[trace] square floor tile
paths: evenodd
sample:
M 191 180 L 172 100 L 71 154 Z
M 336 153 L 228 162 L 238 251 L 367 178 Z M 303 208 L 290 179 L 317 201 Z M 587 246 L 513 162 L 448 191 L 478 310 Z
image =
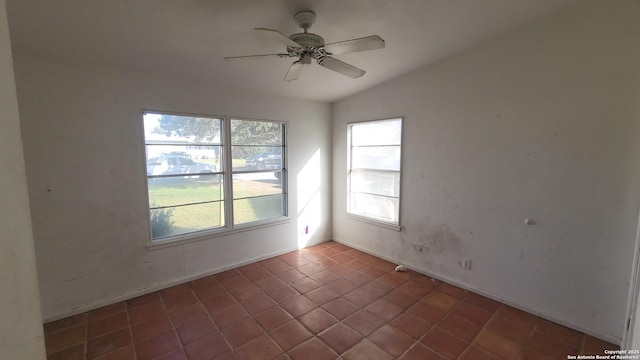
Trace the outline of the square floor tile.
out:
M 459 300 L 446 294 L 442 293 L 438 291 L 435 291 L 425 297 L 423 301 L 429 304 L 440 308 L 446 311 L 449 311 L 456 306 Z
M 517 359 L 522 347 L 512 341 L 501 336 L 489 330 L 483 329 L 473 341 L 474 345 L 479 348 L 497 356 L 497 357 L 505 359 Z M 566 353 L 564 357 L 566 359 Z
M 329 312 L 335 317 L 340 320 L 344 319 L 355 312 L 359 310 L 359 307 L 347 300 L 343 298 L 339 298 L 332 301 L 322 306 L 322 308 Z
M 335 351 L 339 354 L 341 354 L 346 351 L 362 339 L 362 335 L 351 328 L 341 323 L 338 323 L 323 332 L 318 336 Z
M 481 327 L 469 321 L 454 314 L 449 314 L 446 318 L 441 321 L 437 326 L 441 329 L 462 339 L 468 342 L 472 341 L 475 337 L 480 331 Z
M 362 310 L 346 318 L 343 322 L 364 336 L 368 336 L 369 335 L 376 330 L 385 323 L 384 320 L 381 319 L 364 310 Z
M 291 320 L 292 318 L 288 313 L 279 307 L 274 307 L 260 314 L 255 316 L 254 318 L 264 329 L 268 331 L 276 328 Z
M 304 294 L 321 286 L 322 285 L 318 282 L 308 277 L 304 277 L 304 278 L 299 279 L 291 283 L 290 286 L 298 291 L 299 293 Z
M 113 315 L 96 320 L 88 323 L 87 338 L 91 339 L 129 326 L 129 323 L 126 312 L 120 312 Z
M 220 333 L 214 333 L 192 342 L 184 347 L 184 350 L 190 360 L 206 360 L 213 359 L 230 351 L 231 350 L 226 343 L 223 337 Z
M 145 320 L 136 324 L 131 327 L 134 342 L 139 342 L 148 338 L 154 337 L 172 329 L 172 325 L 169 320 L 168 316 L 163 314 L 159 316 Z
M 129 328 L 125 328 L 88 341 L 87 346 L 87 359 L 92 359 L 96 357 L 116 350 L 131 344 L 131 337 Z
M 365 310 L 379 317 L 387 322 L 391 321 L 393 319 L 401 313 L 402 313 L 403 309 L 399 308 L 398 306 L 394 305 L 383 299 L 379 299 L 366 307 Z
M 423 344 L 450 359 L 455 359 L 466 349 L 469 344 L 466 342 L 448 333 L 443 331 L 436 327 L 426 334 L 421 340 Z
M 271 331 L 271 337 L 286 351 L 291 349 L 313 336 L 314 335 L 310 332 L 302 325 L 296 320 L 292 320 L 274 330 Z
M 318 334 L 332 325 L 338 322 L 338 320 L 326 311 L 320 308 L 317 308 L 313 310 L 300 317 L 300 322 L 306 327 L 314 334 Z
M 390 360 L 394 359 L 394 357 L 367 339 L 364 339 L 354 346 L 342 355 L 345 360 L 365 360 L 369 359 L 384 360 Z
M 400 359 L 403 360 L 446 360 L 446 358 L 434 351 L 430 349 L 419 343 L 415 343 Z
M 446 294 L 450 296 L 459 300 L 463 300 L 464 299 L 469 295 L 468 291 L 458 287 L 446 283 L 442 283 L 436 290 L 438 292 Z
M 246 284 L 248 285 L 243 285 L 234 287 L 229 289 L 229 293 L 234 297 L 237 302 L 242 302 L 250 299 L 262 293 L 261 289 L 255 285 L 251 284 Z
M 397 290 L 385 295 L 384 299 L 397 306 L 405 310 L 412 306 L 420 300 L 415 298 L 400 290 Z
M 207 317 L 207 313 L 203 307 L 200 303 L 196 303 L 189 306 L 183 307 L 169 313 L 169 316 L 173 322 L 174 326 L 178 327 L 190 322 L 195 321 L 203 317 Z
M 277 305 L 270 297 L 264 294 L 260 294 L 253 298 L 243 302 L 242 304 L 246 311 L 251 315 L 255 315 L 265 311 Z
M 434 324 L 438 322 L 446 316 L 447 312 L 441 309 L 428 304 L 424 302 L 419 302 L 410 308 L 409 308 L 408 312 L 415 316 L 416 316 L 429 323 Z
M 365 290 L 361 288 L 358 288 L 342 296 L 359 307 L 364 308 L 370 304 L 374 302 L 380 298 L 372 293 Z
M 405 312 L 400 315 L 394 319 L 391 323 L 392 325 L 402 331 L 406 334 L 417 340 L 421 338 L 432 326 L 428 323 L 421 319 L 415 316 Z
M 73 346 L 84 342 L 85 340 L 86 326 L 84 325 L 74 327 L 70 328 L 61 330 L 54 332 L 45 334 L 45 341 L 47 353 L 53 353 Z
M 398 357 L 414 343 L 414 339 L 397 329 L 389 325 L 384 325 L 367 337 L 371 341 L 387 352 L 396 357 Z
M 319 338 L 314 337 L 296 347 L 287 353 L 292 360 L 333 360 L 337 358 L 337 354 L 328 346 L 318 339 Z
M 480 308 L 465 302 L 463 302 L 453 310 L 453 313 L 470 321 L 481 327 L 485 325 L 492 316 L 493 315 L 489 312 Z
M 176 329 L 182 345 L 186 345 L 193 341 L 201 338 L 212 333 L 217 332 L 217 329 L 213 323 L 209 318 L 202 318 L 196 321 L 190 322 Z
M 303 295 L 299 295 L 281 304 L 281 307 L 288 312 L 291 316 L 295 318 L 300 316 L 318 307 L 319 306 L 304 296 Z
M 337 294 L 342 295 L 346 294 L 356 289 L 358 287 L 357 286 L 350 282 L 344 279 L 341 278 L 339 279 L 327 284 L 326 286 Z
M 225 308 L 225 311 L 219 312 L 211 315 L 212 320 L 213 319 L 215 324 L 219 329 L 223 329 L 227 327 L 245 319 L 249 317 L 249 316 L 244 309 L 240 304 L 235 304 Z
M 158 316 L 162 314 L 166 313 L 163 303 L 159 300 L 139 304 L 138 306 L 128 309 L 129 319 L 132 325 L 149 318 Z
M 325 304 L 339 297 L 339 295 L 334 292 L 330 289 L 324 286 L 319 288 L 318 288 L 309 292 L 305 294 L 305 296 L 320 306 Z
M 162 334 L 148 339 L 147 339 L 135 344 L 135 349 L 138 360 L 151 360 L 179 348 L 180 345 L 173 331 L 170 330 Z
M 276 289 L 282 287 L 286 285 L 283 281 L 278 278 L 274 276 L 275 277 L 270 277 L 258 280 L 254 284 L 264 291 L 268 291 Z
M 570 345 L 576 347 L 580 347 L 583 338 L 583 334 L 558 324 L 553 323 L 544 319 L 540 319 L 536 327 L 536 331 L 546 334 L 550 335 L 556 340 Z
M 476 306 L 482 309 L 491 313 L 495 313 L 500 307 L 502 305 L 498 302 L 483 296 L 472 293 L 468 293 L 470 294 L 463 300 L 466 302 Z
M 84 360 L 84 344 L 79 344 L 54 353 L 48 354 L 47 356 L 47 360 Z
M 579 351 L 577 347 L 561 342 L 558 338 L 551 335 L 541 333 L 536 330 L 528 343 L 528 347 L 529 347 L 545 355 L 555 358 L 566 358 L 567 354 L 575 355 Z
M 226 328 L 222 332 L 222 333 L 232 347 L 236 348 L 264 334 L 264 332 L 260 326 L 252 319 L 247 319 Z
M 269 336 L 265 335 L 251 341 L 237 349 L 234 351 L 239 360 L 253 360 L 272 359 L 281 354 L 282 354 L 282 350 L 278 346 Z
M 532 333 L 532 329 L 525 326 L 521 326 L 520 324 L 504 318 L 498 316 L 494 316 L 488 323 L 486 326 L 486 329 L 507 339 L 512 341 L 518 345 L 522 346 L 528 341 Z

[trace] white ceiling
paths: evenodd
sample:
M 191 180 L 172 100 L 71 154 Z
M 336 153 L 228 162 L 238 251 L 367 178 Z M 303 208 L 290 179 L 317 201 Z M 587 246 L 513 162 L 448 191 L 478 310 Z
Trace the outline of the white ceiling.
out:
M 227 86 L 284 96 L 331 102 L 384 82 L 471 47 L 498 35 L 540 19 L 576 2 L 570 0 L 281 0 L 7 0 L 13 52 L 108 66 L 184 78 L 188 81 L 204 81 L 219 87 Z M 293 82 L 283 82 L 282 78 L 293 60 L 280 58 L 224 63 L 223 56 L 286 52 L 283 46 L 253 30 L 255 26 L 276 29 L 288 35 L 299 31 L 293 20 L 293 14 L 303 10 L 314 10 L 318 19 L 310 31 L 322 35 L 327 43 L 377 34 L 386 41 L 386 49 L 335 56 L 367 71 L 363 77 L 354 80 L 315 65 L 305 69 L 301 77 Z

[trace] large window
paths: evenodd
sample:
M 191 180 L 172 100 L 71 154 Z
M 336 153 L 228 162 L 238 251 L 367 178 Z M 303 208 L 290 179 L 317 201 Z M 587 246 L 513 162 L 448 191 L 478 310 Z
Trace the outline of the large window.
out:
M 348 213 L 354 215 L 386 224 L 399 226 L 401 159 L 402 118 L 348 124 L 348 202 L 347 209 Z
M 152 241 L 176 240 L 204 232 L 217 232 L 269 222 L 286 215 L 285 123 L 280 122 L 234 119 L 227 117 L 213 117 L 143 112 L 146 151 L 148 192 Z

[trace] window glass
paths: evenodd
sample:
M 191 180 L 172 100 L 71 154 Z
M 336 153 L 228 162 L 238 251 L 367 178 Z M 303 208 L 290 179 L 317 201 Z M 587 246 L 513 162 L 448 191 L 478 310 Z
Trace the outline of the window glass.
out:
M 402 118 L 350 124 L 348 128 L 349 149 L 348 154 L 348 204 L 347 209 L 348 213 L 378 221 L 399 225 L 401 162 L 401 142 Z
M 146 168 L 152 240 L 164 240 L 171 237 L 209 230 L 223 231 L 232 229 L 239 224 L 246 225 L 253 222 L 286 216 L 285 124 L 280 122 L 234 119 L 227 117 L 215 117 L 180 115 L 146 112 L 143 116 L 146 156 Z M 225 154 L 230 154 L 231 162 L 225 161 Z M 231 143 L 225 145 L 224 138 L 231 138 Z M 233 219 L 227 215 L 234 213 Z M 226 201 L 229 196 L 233 201 Z
M 382 147 L 376 146 L 369 146 L 365 147 L 352 147 L 352 168 L 389 170 L 400 171 L 400 146 L 386 146 Z
M 277 169 L 283 169 L 282 154 L 282 146 L 277 147 L 273 146 L 269 147 L 263 146 L 246 146 L 242 145 L 238 146 L 234 145 L 233 148 L 234 159 L 233 164 L 233 170 L 243 171 Z
M 354 125 L 352 129 L 351 140 L 353 146 L 366 146 L 397 145 L 401 145 L 401 121 L 397 121 L 400 119 L 395 119 L 391 120 L 382 120 L 373 122 L 361 123 Z
M 284 209 L 284 195 L 280 194 L 281 195 L 275 195 L 238 199 L 234 199 L 234 221 L 236 224 L 240 224 L 262 220 L 282 216 Z
M 286 172 L 284 154 L 284 125 L 279 123 L 260 121 L 252 121 L 231 119 L 231 136 L 234 159 L 232 168 L 234 209 L 234 224 L 240 224 L 283 216 L 287 213 L 285 207 L 286 195 L 283 179 Z

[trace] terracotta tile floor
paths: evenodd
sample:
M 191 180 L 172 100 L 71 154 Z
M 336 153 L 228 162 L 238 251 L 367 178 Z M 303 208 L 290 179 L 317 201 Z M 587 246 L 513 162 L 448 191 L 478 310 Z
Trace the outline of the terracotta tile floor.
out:
M 568 354 L 596 354 L 615 346 L 456 287 L 413 272 L 394 272 L 395 265 L 335 242 L 330 242 L 286 254 L 44 325 L 48 359 L 54 360 L 96 359 L 100 360 L 193 359 L 394 359 L 566 359 Z

